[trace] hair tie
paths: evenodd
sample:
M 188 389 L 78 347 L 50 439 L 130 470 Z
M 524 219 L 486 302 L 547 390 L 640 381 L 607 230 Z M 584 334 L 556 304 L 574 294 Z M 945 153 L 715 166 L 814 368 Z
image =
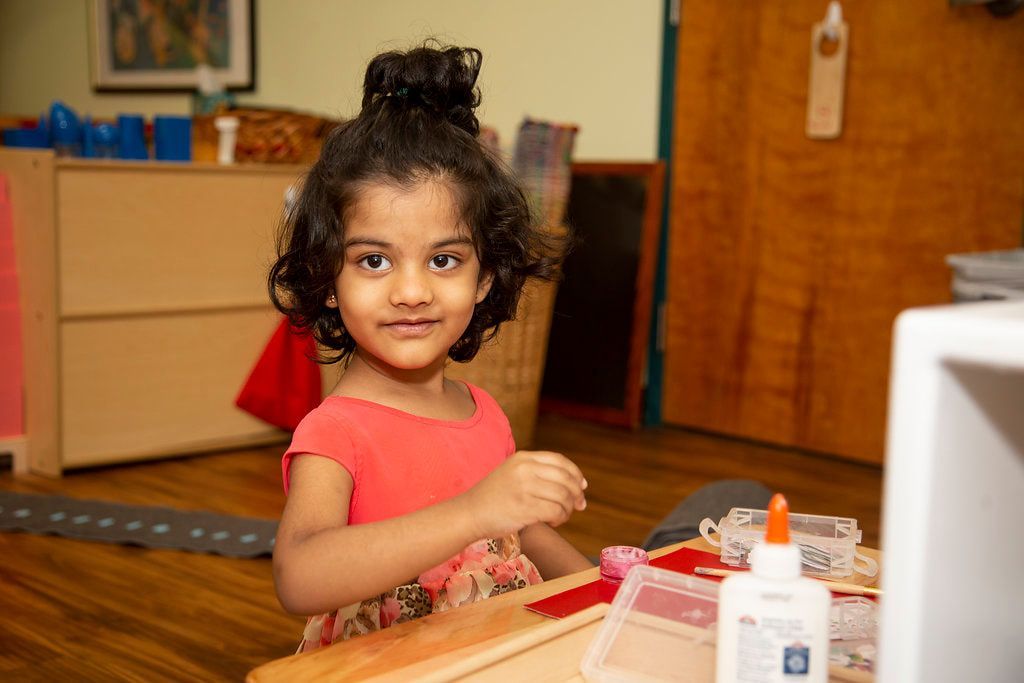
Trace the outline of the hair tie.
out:
M 395 93 L 396 96 L 404 98 L 408 96 L 409 92 L 409 87 L 402 87 L 397 89 Z

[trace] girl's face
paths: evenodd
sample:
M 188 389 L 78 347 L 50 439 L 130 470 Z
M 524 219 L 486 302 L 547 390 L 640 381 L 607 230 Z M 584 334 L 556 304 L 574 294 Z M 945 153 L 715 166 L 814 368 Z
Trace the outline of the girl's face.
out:
M 356 343 L 356 356 L 384 370 L 411 371 L 443 367 L 449 349 L 464 333 L 472 317 L 475 305 L 485 298 L 492 284 L 490 275 L 481 276 L 480 264 L 468 230 L 459 224 L 457 208 L 450 191 L 441 181 L 423 181 L 409 191 L 383 184 L 368 186 L 346 216 L 343 263 L 335 284 L 336 302 L 345 327 Z

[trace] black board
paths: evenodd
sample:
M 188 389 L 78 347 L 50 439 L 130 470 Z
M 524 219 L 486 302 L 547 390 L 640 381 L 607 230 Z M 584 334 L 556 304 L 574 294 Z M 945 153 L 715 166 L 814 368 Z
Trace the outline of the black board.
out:
M 659 162 L 629 164 L 575 163 L 566 220 L 575 231 L 577 244 L 563 265 L 564 278 L 559 285 L 554 310 L 542 390 L 542 409 L 633 426 L 639 418 L 639 396 L 642 389 L 642 367 L 648 335 L 653 269 L 662 196 L 663 165 Z

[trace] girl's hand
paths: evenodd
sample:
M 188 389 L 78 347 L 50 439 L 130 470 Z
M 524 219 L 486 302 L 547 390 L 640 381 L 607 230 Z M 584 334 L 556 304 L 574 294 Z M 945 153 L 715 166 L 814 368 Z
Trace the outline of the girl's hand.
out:
M 470 513 L 477 524 L 478 538 L 497 538 L 538 522 L 557 526 L 568 520 L 574 510 L 583 510 L 587 506 L 583 493 L 587 483 L 578 467 L 561 454 L 541 451 L 520 451 L 509 458 L 483 480 L 464 494 Z

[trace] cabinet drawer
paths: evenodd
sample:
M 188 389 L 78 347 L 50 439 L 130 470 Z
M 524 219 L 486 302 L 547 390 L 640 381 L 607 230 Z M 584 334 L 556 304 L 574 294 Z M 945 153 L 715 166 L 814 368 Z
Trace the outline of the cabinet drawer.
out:
M 269 308 L 251 310 L 70 321 L 61 326 L 61 359 L 63 374 L 61 402 L 63 461 L 66 467 L 111 463 L 146 457 L 192 452 L 284 439 L 284 434 L 235 407 L 234 400 L 278 322 L 279 314 Z
M 59 232 L 60 312 L 62 316 L 189 310 L 261 304 L 267 302 L 265 275 L 274 255 L 274 235 L 281 216 L 285 189 L 298 178 L 298 170 L 196 169 L 152 164 L 133 168 L 118 165 L 108 169 L 60 167 L 57 173 L 57 207 Z

